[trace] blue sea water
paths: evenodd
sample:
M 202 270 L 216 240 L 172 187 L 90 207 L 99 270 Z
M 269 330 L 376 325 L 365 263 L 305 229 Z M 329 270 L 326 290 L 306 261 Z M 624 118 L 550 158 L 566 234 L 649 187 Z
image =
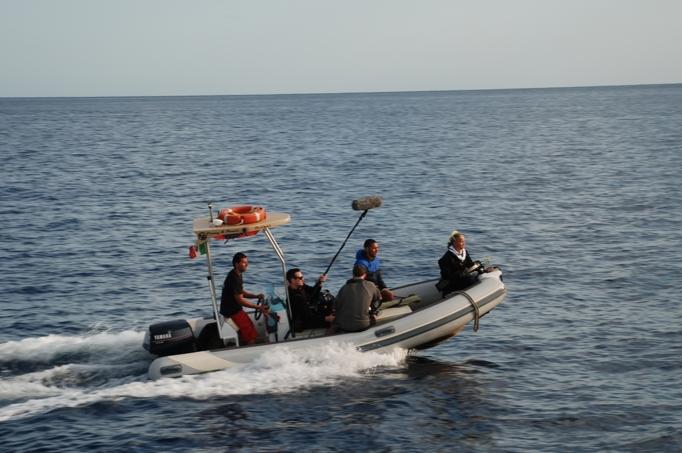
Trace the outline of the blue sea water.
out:
M 4 451 L 357 451 L 680 451 L 682 429 L 682 85 L 519 90 L 317 95 L 106 98 L 0 99 L 0 444 Z M 382 195 L 385 205 L 368 213 L 332 268 L 327 286 L 334 293 L 348 276 L 355 251 L 368 236 L 380 241 L 385 280 L 394 286 L 434 276 L 450 230 L 463 230 L 473 257 L 490 256 L 503 270 L 509 298 L 483 320 L 477 334 L 468 328 L 458 336 L 429 350 L 385 355 L 359 352 L 333 344 L 299 355 L 271 354 L 248 366 L 199 376 L 150 381 L 145 376 L 151 358 L 141 347 L 143 332 L 152 322 L 211 313 L 203 261 L 187 259 L 192 219 L 206 214 L 209 200 L 219 208 L 245 202 L 292 214 L 292 224 L 273 230 L 291 265 L 301 266 L 309 279 L 322 272 L 357 219 L 350 201 L 363 195 Z M 217 245 L 216 264 L 219 276 L 228 271 L 232 254 L 240 249 L 250 255 L 247 288 L 262 289 L 278 274 L 278 264 L 261 236 Z

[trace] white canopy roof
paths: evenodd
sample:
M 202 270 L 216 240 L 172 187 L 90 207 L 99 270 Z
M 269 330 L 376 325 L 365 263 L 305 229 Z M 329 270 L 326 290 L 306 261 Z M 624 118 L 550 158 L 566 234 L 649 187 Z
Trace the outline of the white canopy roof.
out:
M 210 222 L 210 218 L 204 217 L 195 219 L 193 223 L 193 231 L 197 238 L 202 240 L 219 236 L 234 237 L 247 233 L 261 230 L 265 228 L 272 228 L 284 225 L 290 222 L 291 218 L 289 214 L 278 212 L 267 212 L 267 216 L 265 220 L 259 222 L 247 224 L 213 226 Z

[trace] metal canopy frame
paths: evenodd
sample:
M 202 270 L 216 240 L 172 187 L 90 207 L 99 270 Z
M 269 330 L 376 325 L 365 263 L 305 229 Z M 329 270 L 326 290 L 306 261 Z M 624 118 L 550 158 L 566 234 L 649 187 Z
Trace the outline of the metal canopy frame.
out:
M 220 314 L 218 305 L 212 254 L 210 243 L 210 239 L 221 239 L 227 235 L 227 240 L 250 235 L 261 231 L 270 243 L 280 263 L 286 304 L 285 308 L 289 325 L 289 332 L 293 339 L 295 335 L 293 327 L 291 306 L 288 292 L 286 276 L 287 269 L 284 253 L 271 231 L 271 227 L 279 226 L 288 223 L 291 217 L 287 214 L 275 213 L 270 221 L 266 220 L 253 224 L 213 227 L 211 223 L 213 221 L 212 216 L 208 219 L 196 219 L 194 223 L 194 231 L 199 241 L 203 241 L 206 246 L 206 251 L 209 287 L 214 316 L 219 327 L 219 335 L 222 341 L 226 338 L 223 331 L 224 319 Z

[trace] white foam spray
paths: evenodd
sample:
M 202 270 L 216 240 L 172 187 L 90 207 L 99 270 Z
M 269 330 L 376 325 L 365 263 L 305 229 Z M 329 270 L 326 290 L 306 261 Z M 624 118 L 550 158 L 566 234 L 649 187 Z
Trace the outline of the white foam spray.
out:
M 287 348 L 280 348 L 265 353 L 252 363 L 212 373 L 151 381 L 145 375 L 129 376 L 108 381 L 107 385 L 94 388 L 63 386 L 64 377 L 88 371 L 88 367 L 99 367 L 103 365 L 79 364 L 62 365 L 43 371 L 24 374 L 2 382 L 0 386 L 0 397 L 7 402 L 21 400 L 0 408 L 0 422 L 33 416 L 57 409 L 83 406 L 102 401 L 114 401 L 129 398 L 168 398 L 179 397 L 203 400 L 219 396 L 242 395 L 268 393 L 286 393 L 308 387 L 333 384 L 343 379 L 363 376 L 383 367 L 395 367 L 402 364 L 407 354 L 405 350 L 395 350 L 391 353 L 359 352 L 354 346 L 330 341 L 324 345 L 293 351 Z M 10 346 L 0 345 L 0 358 L 26 351 L 50 338 L 64 351 L 70 348 L 63 343 L 80 348 L 81 342 L 74 343 L 55 337 L 46 337 L 42 339 L 29 339 Z M 137 332 L 124 332 L 119 334 L 102 334 L 100 346 L 113 339 L 115 344 L 135 338 L 137 348 L 142 337 Z
M 133 346 L 137 347 L 141 345 L 145 333 L 136 331 L 113 332 L 108 331 L 82 336 L 69 336 L 52 334 L 44 337 L 28 338 L 17 341 L 11 341 L 4 343 L 0 343 L 0 361 L 18 360 L 34 362 L 48 362 L 60 354 L 81 352 L 90 353 L 101 353 L 102 351 L 125 350 Z

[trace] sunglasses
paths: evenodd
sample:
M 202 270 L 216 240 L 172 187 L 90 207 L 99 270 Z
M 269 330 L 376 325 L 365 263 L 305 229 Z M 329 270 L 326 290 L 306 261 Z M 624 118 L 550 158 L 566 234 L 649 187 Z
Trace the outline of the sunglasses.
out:
M 297 279 L 300 280 L 304 279 L 304 276 L 300 275 L 302 276 L 294 276 L 293 279 Z

